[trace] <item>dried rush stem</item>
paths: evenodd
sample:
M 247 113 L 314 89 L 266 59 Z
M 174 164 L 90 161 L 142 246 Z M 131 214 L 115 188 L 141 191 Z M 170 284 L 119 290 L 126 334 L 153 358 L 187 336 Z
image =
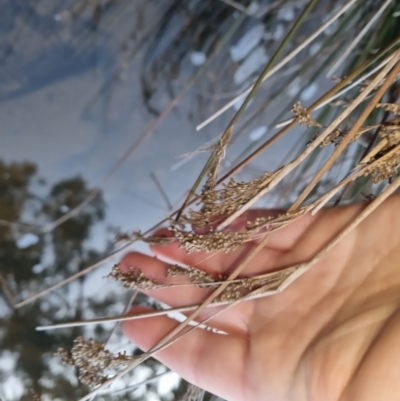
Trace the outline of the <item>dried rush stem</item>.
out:
M 84 397 L 79 401 L 85 401 L 100 390 L 103 386 L 108 385 L 114 380 L 135 367 L 146 359 L 150 357 L 156 352 L 166 346 L 171 344 L 168 343 L 178 334 L 193 320 L 219 295 L 223 292 L 228 285 L 228 283 L 224 283 L 213 292 L 203 303 L 182 322 L 159 342 L 143 355 L 140 356 L 140 359 L 136 360 L 130 364 L 120 372 L 115 375 L 111 381 L 107 380 L 95 390 Z M 226 280 L 231 280 L 235 279 L 266 244 L 271 236 L 267 234 L 262 241 L 254 248 L 251 251 L 238 266 L 229 276 Z
M 316 38 L 325 31 L 325 29 L 331 25 L 334 22 L 354 4 L 358 0 L 351 0 L 346 4 L 335 14 L 330 18 L 303 42 L 291 52 L 280 62 L 265 75 L 264 81 L 270 77 L 293 58 L 302 50 L 306 47 Z M 252 90 L 253 86 L 250 86 L 249 88 L 239 95 L 237 96 L 216 112 L 211 116 L 196 127 L 197 130 L 200 130 L 210 123 L 222 114 L 229 109 Z
M 199 325 L 204 324 L 229 308 L 243 301 L 246 297 L 260 293 L 264 291 L 263 295 L 268 296 L 273 295 L 282 291 L 286 288 L 298 278 L 305 273 L 341 240 L 367 217 L 391 195 L 400 185 L 400 177 L 399 177 L 390 185 L 372 202 L 364 209 L 356 219 L 331 241 L 309 261 L 298 265 L 294 266 L 295 270 L 293 274 L 287 279 L 275 290 L 267 290 L 260 288 L 247 295 L 243 298 L 230 303 L 226 308 L 220 310 L 208 317 L 197 325 L 189 328 L 182 334 L 167 342 L 162 341 L 147 352 L 138 357 L 137 359 L 128 364 L 128 366 L 111 378 L 107 380 L 92 392 L 78 401 L 85 401 L 89 399 L 101 389 L 110 385 L 115 380 L 121 377 L 135 367 L 140 363 L 154 355 L 154 353 L 159 351 L 174 343 L 185 335 L 196 329 Z M 261 243 L 266 243 L 269 238 L 268 234 Z M 262 247 L 257 246 L 254 250 L 260 251 Z M 251 255 L 254 257 L 254 251 Z
M 392 57 L 389 63 L 383 69 L 355 99 L 350 104 L 335 120 L 331 122 L 327 128 L 314 140 L 306 148 L 296 159 L 276 171 L 272 180 L 254 197 L 246 203 L 239 209 L 233 213 L 221 223 L 216 229 L 220 229 L 224 228 L 234 221 L 237 217 L 247 210 L 255 203 L 266 193 L 276 186 L 280 181 L 305 160 L 306 157 L 346 118 L 350 115 L 350 114 L 372 91 L 381 81 L 397 61 L 398 51 Z
M 216 183 L 216 176 L 222 159 L 228 144 L 235 125 L 241 115 L 271 69 L 274 63 L 284 49 L 287 44 L 297 30 L 316 2 L 316 0 L 310 0 L 278 48 L 261 73 L 249 92 L 244 101 L 233 117 L 221 137 L 219 143 L 216 148 L 212 153 L 206 163 L 189 192 L 176 217 L 176 221 L 178 221 L 182 213 L 197 189 L 206 173 L 209 172 L 209 179 L 206 185 L 211 188 L 215 187 Z
M 299 196 L 297 199 L 289 209 L 291 211 L 297 209 L 302 202 L 311 191 L 322 176 L 331 166 L 344 149 L 350 142 L 368 116 L 372 111 L 388 88 L 392 83 L 394 79 L 400 71 L 400 61 L 398 61 L 400 55 L 400 51 L 397 51 L 394 55 L 392 60 L 374 80 L 375 82 L 379 76 L 378 84 L 381 80 L 380 76 L 385 74 L 393 68 L 382 86 L 378 90 L 369 103 L 345 137 L 336 148 L 332 154 Z M 394 67 L 392 66 L 397 63 Z
M 15 307 L 18 308 L 28 304 L 42 297 L 68 283 L 90 272 L 125 249 L 137 240 L 132 240 L 120 248 L 94 264 L 58 283 L 16 304 Z M 283 128 L 272 137 L 265 142 L 251 154 L 222 177 L 218 180 L 217 185 L 224 181 L 242 168 L 274 142 L 278 139 L 291 128 L 296 125 L 296 121 L 294 119 L 291 123 Z M 379 57 L 379 53 L 378 53 L 353 71 L 339 83 L 337 84 L 324 95 L 307 108 L 307 111 L 310 112 L 328 96 L 331 96 L 339 90 Z M 177 209 L 167 217 L 145 231 L 143 235 L 148 235 L 177 214 Z M 394 46 L 400 41 L 400 37 L 399 39 L 381 51 L 380 57 Z M 197 198 L 197 197 L 190 202 L 193 203 Z

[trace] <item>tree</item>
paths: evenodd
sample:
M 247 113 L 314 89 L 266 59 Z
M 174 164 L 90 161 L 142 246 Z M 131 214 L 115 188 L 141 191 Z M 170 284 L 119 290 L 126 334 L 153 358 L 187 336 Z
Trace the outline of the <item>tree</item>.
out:
M 62 180 L 51 186 L 41 198 L 32 189 L 32 184 L 39 183 L 47 185 L 37 174 L 37 166 L 28 162 L 7 164 L 0 160 L 0 272 L 13 293 L 19 298 L 24 298 L 64 279 L 105 256 L 112 247 L 112 241 L 101 251 L 90 248 L 88 241 L 97 224 L 104 219 L 106 205 L 100 193 L 78 214 L 48 233 L 43 233 L 33 224 L 22 221 L 29 216 L 44 225 L 57 219 L 82 202 L 92 190 L 81 176 Z M 91 336 L 104 340 L 110 333 L 101 326 L 96 326 L 92 332 L 79 328 L 42 332 L 34 330 L 39 325 L 53 322 L 60 316 L 65 320 L 83 320 L 87 311 L 99 315 L 121 313 L 114 308 L 129 294 L 110 294 L 103 298 L 84 295 L 84 284 L 88 277 L 84 276 L 77 280 L 20 309 L 0 308 L 2 319 L 0 339 L 0 358 L 10 355 L 15 359 L 15 367 L 11 373 L 0 365 L 0 379 L 4 384 L 10 375 L 21 380 L 22 400 L 32 400 L 31 390 L 50 399 L 69 400 L 88 393 L 87 387 L 79 383 L 72 368 L 62 365 L 60 358 L 53 354 L 60 347 L 70 348 L 75 338 L 80 335 Z M 131 391 L 120 395 L 99 397 L 105 400 L 132 400 L 147 399 L 142 395 Z M 155 373 L 160 364 L 156 361 L 151 360 L 145 365 Z M 183 394 L 186 386 L 183 381 L 174 394 Z M 150 382 L 146 387 L 157 393 L 156 384 Z M 4 287 L 2 297 L 8 299 Z M 141 352 L 136 348 L 135 354 Z

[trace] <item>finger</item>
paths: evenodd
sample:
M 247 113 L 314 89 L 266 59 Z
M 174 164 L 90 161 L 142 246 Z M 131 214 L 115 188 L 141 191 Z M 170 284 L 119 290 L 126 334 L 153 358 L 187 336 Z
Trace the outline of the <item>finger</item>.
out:
M 201 329 L 196 329 L 163 350 L 156 353 L 154 357 L 176 372 L 188 381 L 227 399 L 244 399 L 238 396 L 238 390 L 245 374 L 244 369 L 244 362 L 246 358 L 247 342 L 245 338 L 217 334 Z M 177 322 L 166 316 L 123 322 L 122 327 L 125 336 L 143 350 L 147 351 L 161 340 L 177 326 Z M 137 313 L 149 309 L 136 307 L 131 312 Z M 235 384 L 229 387 L 227 383 Z
M 119 267 L 122 272 L 126 272 L 130 268 L 138 268 L 144 273 L 146 277 L 158 283 L 167 284 L 187 284 L 189 285 L 175 286 L 170 288 L 152 289 L 141 290 L 142 292 L 151 297 L 172 307 L 176 307 L 200 304 L 212 293 L 213 289 L 200 288 L 194 285 L 190 285 L 190 279 L 186 276 L 178 276 L 168 277 L 167 272 L 171 265 L 156 258 L 152 257 L 136 252 L 132 252 L 125 255 L 120 261 Z M 222 313 L 207 323 L 211 327 L 213 327 L 228 333 L 242 333 L 247 332 L 246 316 L 250 315 L 251 307 L 250 303 L 242 303 L 229 309 L 229 313 Z M 198 316 L 198 321 L 204 320 L 222 307 L 208 307 Z M 185 313 L 187 317 L 190 312 Z

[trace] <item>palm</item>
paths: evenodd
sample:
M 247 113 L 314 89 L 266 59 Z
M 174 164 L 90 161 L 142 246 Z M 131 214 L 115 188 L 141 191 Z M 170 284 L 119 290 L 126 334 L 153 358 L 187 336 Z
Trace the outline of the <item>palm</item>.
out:
M 357 400 L 382 399 L 382 387 L 388 388 L 391 399 L 390 384 L 397 386 L 392 366 L 400 355 L 400 350 L 393 338 L 399 329 L 391 319 L 400 304 L 400 279 L 396 273 L 396 260 L 399 256 L 400 229 L 394 213 L 399 197 L 393 197 L 388 201 L 321 259 L 313 268 L 280 294 L 252 301 L 244 302 L 220 314 L 208 324 L 229 333 L 228 337 L 199 329 L 157 354 L 157 358 L 190 381 L 229 400 Z M 307 216 L 273 235 L 269 243 L 246 268 L 243 274 L 253 275 L 285 267 L 309 259 L 358 214 L 361 205 L 321 211 L 315 218 Z M 153 247 L 152 251 L 158 256 L 195 266 L 211 273 L 226 273 L 233 270 L 255 244 L 247 243 L 235 252 L 217 254 L 213 256 L 203 253 L 188 254 L 174 243 L 165 247 Z M 143 349 L 147 349 L 172 330 L 177 323 L 165 317 L 125 322 L 124 329 L 127 336 Z M 209 293 L 206 289 L 187 287 L 148 291 L 149 295 L 172 306 L 180 306 L 202 302 Z M 168 263 L 136 253 L 131 253 L 122 260 L 121 267 L 138 266 L 150 277 L 165 282 L 176 282 L 177 278 L 164 278 Z M 203 319 L 216 310 L 208 308 L 198 319 Z M 378 371 L 385 383 L 375 378 Z M 252 219 L 248 214 L 244 220 Z

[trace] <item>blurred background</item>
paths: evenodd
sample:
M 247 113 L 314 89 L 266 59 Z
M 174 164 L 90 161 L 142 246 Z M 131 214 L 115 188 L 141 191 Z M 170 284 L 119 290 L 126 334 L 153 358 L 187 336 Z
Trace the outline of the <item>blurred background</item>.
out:
M 109 339 L 113 324 L 103 324 L 43 332 L 34 331 L 36 326 L 59 321 L 79 320 L 121 314 L 131 294 L 105 277 L 122 254 L 117 254 L 92 272 L 16 310 L 13 305 L 91 265 L 117 249 L 115 231 L 147 230 L 178 207 L 209 156 L 209 152 L 244 99 L 240 97 L 229 110 L 200 130 L 195 127 L 250 86 L 271 57 L 306 4 L 303 0 L 0 0 L 0 274 L 1 286 L 0 311 L 0 400 L 34 400 L 31 389 L 43 400 L 73 400 L 88 393 L 88 387 L 78 383 L 74 369 L 63 365 L 54 353 L 59 346 L 70 347 L 76 335 L 106 341 L 111 351 L 140 352 L 123 338 L 118 328 Z M 271 77 L 255 95 L 238 124 L 222 166 L 223 173 L 241 160 L 275 132 L 275 125 L 290 116 L 290 108 L 299 99 L 306 107 L 333 85 L 335 76 L 342 76 L 400 36 L 400 9 L 397 1 L 360 0 L 301 52 Z M 174 400 L 184 396 L 188 384 L 154 360 L 150 360 L 97 396 L 97 400 Z M 317 132 L 300 127 L 292 130 L 238 173 L 237 180 L 248 180 L 278 167 L 295 156 Z M 294 199 L 324 157 L 324 148 L 317 151 L 295 177 L 282 182 L 276 192 L 261 202 L 261 206 L 285 207 Z M 294 49 L 344 5 L 347 1 L 319 0 L 285 49 L 285 54 Z M 324 190 L 324 186 L 341 179 L 366 145 L 362 143 L 350 147 L 313 193 Z M 341 106 L 331 104 L 322 109 L 318 121 L 336 116 Z M 367 28 L 348 56 L 340 61 L 340 56 L 364 28 Z M 128 248 L 148 252 L 144 244 L 136 243 Z M 357 199 L 358 190 L 346 194 L 345 201 Z M 90 201 L 75 214 L 70 212 L 89 197 Z M 134 303 L 154 303 L 139 294 Z M 209 393 L 195 399 L 216 400 Z

